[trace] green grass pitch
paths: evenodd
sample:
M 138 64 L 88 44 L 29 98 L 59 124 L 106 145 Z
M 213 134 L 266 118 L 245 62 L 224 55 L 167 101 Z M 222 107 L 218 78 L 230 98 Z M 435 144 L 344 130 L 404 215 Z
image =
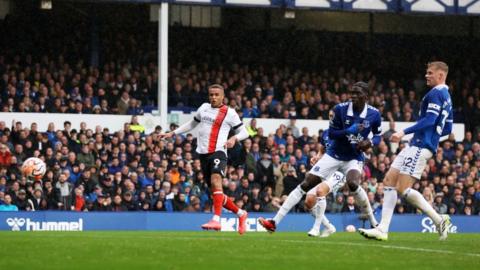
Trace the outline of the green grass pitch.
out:
M 447 241 L 441 242 L 437 240 L 437 234 L 406 233 L 390 233 L 388 242 L 381 242 L 363 239 L 358 233 L 337 233 L 325 239 L 307 237 L 305 233 L 248 233 L 242 236 L 235 233 L 203 232 L 98 232 L 0 232 L 0 269 L 116 269 L 216 269 L 286 269 L 290 270 L 309 269 L 385 269 L 389 270 L 444 269 L 458 270 L 463 269 L 480 269 L 480 234 L 452 234 Z

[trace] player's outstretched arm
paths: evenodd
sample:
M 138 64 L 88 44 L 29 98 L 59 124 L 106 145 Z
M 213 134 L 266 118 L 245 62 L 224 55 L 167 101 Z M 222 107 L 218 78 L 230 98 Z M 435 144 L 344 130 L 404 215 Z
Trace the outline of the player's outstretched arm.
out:
M 235 145 L 236 141 L 241 141 L 249 137 L 248 132 L 244 126 L 243 123 L 239 128 L 235 129 L 235 135 L 229 138 L 226 143 L 225 145 L 227 148 L 231 148 Z
M 435 121 L 437 117 L 437 114 L 436 114 L 429 112 L 426 116 L 420 120 L 414 125 L 405 129 L 405 130 L 397 132 L 393 134 L 392 135 L 390 139 L 391 142 L 399 142 L 404 135 L 416 132 L 429 127 L 435 125 Z
M 200 123 L 193 119 L 185 123 L 184 124 L 173 131 L 159 135 L 161 139 L 162 138 L 171 138 L 173 135 L 180 134 L 187 132 L 193 129 Z
M 162 139 L 166 139 L 171 138 L 174 134 L 174 133 L 172 130 L 171 132 L 163 133 L 159 134 L 159 138 Z

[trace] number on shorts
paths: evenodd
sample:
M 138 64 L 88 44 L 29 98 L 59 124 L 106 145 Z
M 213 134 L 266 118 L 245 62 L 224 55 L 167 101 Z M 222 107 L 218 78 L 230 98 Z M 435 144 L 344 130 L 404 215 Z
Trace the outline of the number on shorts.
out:
M 405 159 L 403 163 L 403 166 L 407 167 L 411 167 L 413 160 L 413 158 L 409 157 Z
M 214 167 L 217 168 L 220 163 L 220 160 L 218 159 L 214 159 L 213 163 L 214 161 Z
M 340 181 L 343 177 L 344 176 L 337 173 L 333 173 L 335 174 L 333 175 L 337 181 Z

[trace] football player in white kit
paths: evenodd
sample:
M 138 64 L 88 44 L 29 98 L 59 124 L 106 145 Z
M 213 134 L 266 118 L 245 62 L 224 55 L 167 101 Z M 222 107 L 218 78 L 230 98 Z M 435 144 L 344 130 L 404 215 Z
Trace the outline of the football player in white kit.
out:
M 161 137 L 169 138 L 174 135 L 188 132 L 199 125 L 196 151 L 200 154 L 202 169 L 206 179 L 210 178 L 210 189 L 212 193 L 213 201 L 213 207 L 214 217 L 201 227 L 206 230 L 221 230 L 220 218 L 222 206 L 239 216 L 238 232 L 242 235 L 245 231 L 246 227 L 247 212 L 238 208 L 230 198 L 223 194 L 222 180 L 225 175 L 225 170 L 227 163 L 227 148 L 233 147 L 236 142 L 248 138 L 248 133 L 235 110 L 223 104 L 224 96 L 224 87 L 218 84 L 213 84 L 208 89 L 209 99 L 210 103 L 205 103 L 200 106 L 195 114 L 194 118 L 173 131 L 161 135 Z M 228 139 L 229 133 L 233 129 L 236 134 Z

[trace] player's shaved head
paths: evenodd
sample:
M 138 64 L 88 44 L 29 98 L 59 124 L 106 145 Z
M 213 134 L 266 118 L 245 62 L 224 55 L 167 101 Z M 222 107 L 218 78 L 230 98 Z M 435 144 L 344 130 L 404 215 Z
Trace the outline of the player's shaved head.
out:
M 432 61 L 434 62 L 429 62 L 427 65 L 428 68 L 434 68 L 434 69 L 442 71 L 446 73 L 447 74 L 449 70 L 449 69 L 448 65 L 444 62 L 440 61 Z
M 212 107 L 219 107 L 223 105 L 224 93 L 224 88 L 222 85 L 218 84 L 212 84 L 214 85 L 210 85 L 208 89 L 209 100 Z
M 209 92 L 211 89 L 220 89 L 223 94 L 224 94 L 224 87 L 222 85 L 218 84 L 213 84 L 208 87 Z

